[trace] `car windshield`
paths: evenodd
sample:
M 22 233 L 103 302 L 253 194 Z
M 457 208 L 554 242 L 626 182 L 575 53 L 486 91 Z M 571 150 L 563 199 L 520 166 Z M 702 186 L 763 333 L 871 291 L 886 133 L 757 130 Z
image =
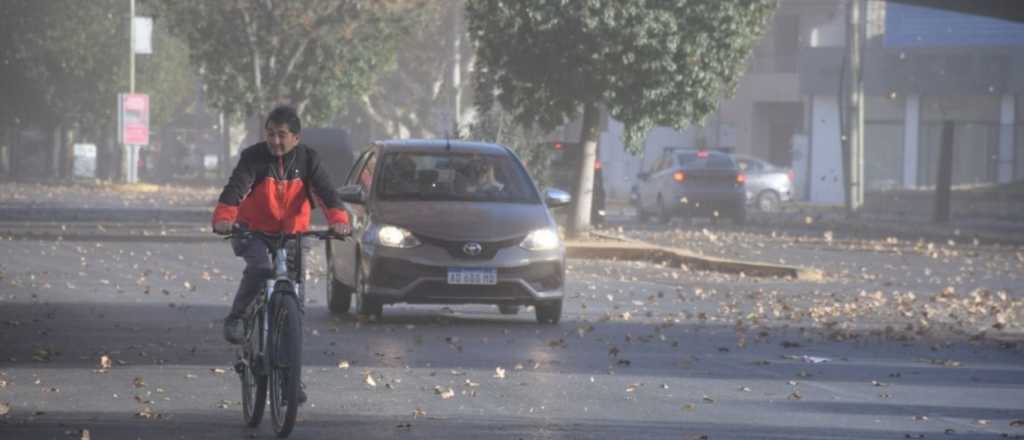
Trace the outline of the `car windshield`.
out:
M 688 169 L 733 169 L 738 168 L 736 164 L 728 155 L 714 152 L 685 152 L 677 155 L 677 159 L 680 167 Z
M 385 154 L 380 170 L 381 174 L 378 196 L 383 200 L 415 200 L 470 201 L 516 203 L 540 203 L 525 171 L 509 155 L 453 153 L 434 153 L 398 152 Z

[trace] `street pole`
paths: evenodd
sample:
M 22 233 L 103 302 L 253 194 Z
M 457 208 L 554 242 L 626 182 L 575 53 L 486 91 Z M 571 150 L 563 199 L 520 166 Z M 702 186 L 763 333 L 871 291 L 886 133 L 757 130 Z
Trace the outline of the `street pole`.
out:
M 135 89 L 135 28 L 134 24 L 135 12 L 135 0 L 129 0 L 129 93 L 134 95 Z M 132 145 L 122 145 L 122 175 L 124 183 L 136 183 L 137 162 L 137 149 Z
M 850 0 L 849 13 L 848 46 L 850 64 L 849 99 L 847 128 L 848 152 L 848 167 L 850 188 L 846 202 L 847 214 L 852 214 L 859 210 L 864 202 L 864 118 L 862 52 L 863 26 L 861 12 L 862 0 Z
M 454 129 L 460 131 L 461 115 L 461 50 L 462 30 L 461 21 L 463 8 L 453 7 L 452 46 L 453 50 L 452 55 L 452 81 L 453 93 Z M 460 133 L 456 132 L 453 136 L 458 137 Z
M 135 93 L 135 49 L 134 45 L 135 41 L 135 28 L 134 24 L 135 12 L 135 0 L 130 0 L 130 13 L 129 22 L 130 26 L 129 69 L 129 93 Z

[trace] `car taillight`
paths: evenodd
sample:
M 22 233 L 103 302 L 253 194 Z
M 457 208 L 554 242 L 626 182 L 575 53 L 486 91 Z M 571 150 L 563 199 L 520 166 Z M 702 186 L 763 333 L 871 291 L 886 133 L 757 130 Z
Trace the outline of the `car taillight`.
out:
M 682 171 L 677 171 L 675 172 L 674 172 L 672 177 L 674 181 L 680 183 L 684 182 L 686 178 L 686 174 Z
M 741 173 L 737 173 L 736 178 L 736 182 L 742 184 L 746 182 L 747 178 L 746 174 Z
M 787 172 L 787 176 L 791 184 L 795 179 L 795 173 L 792 169 Z
M 702 150 L 697 153 L 697 157 L 702 158 L 708 158 L 709 156 L 709 152 L 706 150 Z
M 595 170 L 597 170 L 601 169 L 601 165 L 602 167 L 600 160 L 595 160 Z

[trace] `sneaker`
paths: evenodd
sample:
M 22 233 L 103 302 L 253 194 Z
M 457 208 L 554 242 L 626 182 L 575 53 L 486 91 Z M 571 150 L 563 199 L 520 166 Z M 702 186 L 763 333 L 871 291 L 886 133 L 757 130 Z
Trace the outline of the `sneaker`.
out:
M 244 338 L 244 325 L 242 319 L 238 317 L 228 316 L 224 321 L 223 334 L 226 341 L 231 344 L 238 345 L 242 343 Z

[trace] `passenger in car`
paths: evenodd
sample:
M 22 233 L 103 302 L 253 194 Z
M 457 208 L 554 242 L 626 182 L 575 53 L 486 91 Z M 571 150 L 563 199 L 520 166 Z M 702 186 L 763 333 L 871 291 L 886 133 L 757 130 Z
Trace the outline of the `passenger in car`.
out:
M 417 184 L 417 166 L 415 160 L 407 153 L 402 153 L 398 154 L 391 160 L 386 163 L 382 171 L 385 184 L 388 192 L 398 193 L 403 194 L 414 193 L 418 191 Z
M 466 182 L 461 191 L 466 194 L 490 194 L 499 193 L 503 190 L 505 185 L 496 178 L 496 172 L 493 165 L 483 158 L 475 158 L 471 160 L 466 168 Z

